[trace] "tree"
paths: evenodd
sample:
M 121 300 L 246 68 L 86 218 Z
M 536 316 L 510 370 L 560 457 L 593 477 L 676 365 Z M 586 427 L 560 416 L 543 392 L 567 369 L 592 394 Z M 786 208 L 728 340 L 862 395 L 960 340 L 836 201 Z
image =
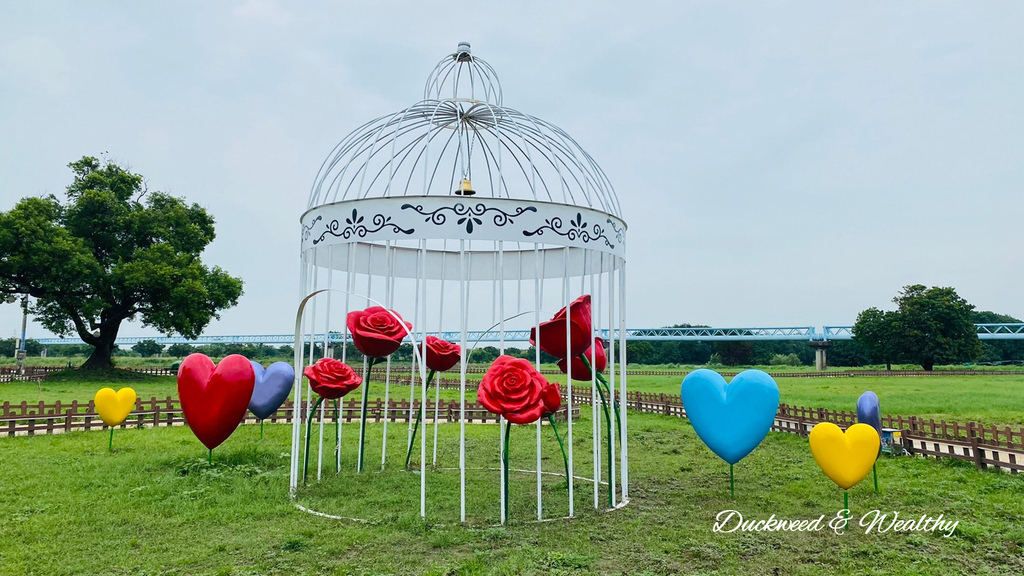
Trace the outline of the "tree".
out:
M 152 339 L 148 339 L 138 342 L 130 348 L 141 356 L 148 357 L 159 355 L 163 350 L 163 346 Z
M 891 365 L 898 357 L 898 342 L 894 322 L 896 312 L 887 312 L 873 307 L 861 312 L 858 316 L 853 327 L 854 339 L 872 362 L 885 362 L 887 370 L 891 370 Z
M 23 198 L 7 213 L 0 212 L 0 293 L 27 293 L 36 299 L 31 311 L 44 327 L 62 336 L 73 331 L 94 350 L 82 369 L 104 369 L 112 367 L 111 357 L 121 322 L 137 318 L 167 334 L 179 333 L 194 339 L 222 309 L 235 305 L 242 292 L 242 281 L 217 267 L 209 268 L 200 261 L 201 252 L 214 238 L 214 219 L 200 206 L 163 193 L 148 191 L 141 176 L 111 162 L 85 157 L 68 165 L 75 175 L 63 203 L 53 196 Z
M 640 364 L 644 364 L 648 365 L 657 363 L 658 359 L 657 352 L 652 344 L 646 341 L 627 341 L 626 345 L 627 359 L 629 363 Z
M 176 358 L 182 358 L 191 354 L 195 351 L 195 348 L 191 345 L 183 343 L 177 343 L 169 346 L 167 350 L 168 356 Z
M 855 340 L 834 340 L 832 346 L 828 351 L 828 365 L 838 367 L 855 367 L 865 365 L 869 363 L 868 357 L 860 343 Z
M 897 305 L 897 311 L 885 312 L 872 308 L 864 311 L 859 315 L 854 327 L 854 336 L 868 351 L 870 355 L 883 357 L 889 365 L 898 356 L 921 365 L 924 370 L 931 371 L 935 364 L 957 363 L 975 360 L 982 350 L 972 318 L 973 305 L 957 295 L 952 287 L 935 287 L 927 288 L 923 285 L 909 285 L 893 300 Z
M 972 317 L 973 305 L 957 295 L 952 287 L 937 287 L 927 288 L 922 285 L 905 286 L 904 291 L 894 299 L 899 311 L 896 321 L 900 347 L 903 353 L 929 372 L 935 364 L 961 363 L 974 360 L 981 352 L 981 346 Z
M 0 357 L 10 356 L 15 358 L 18 347 L 18 341 L 14 338 L 4 340 L 0 340 Z M 37 341 L 32 339 L 26 339 L 25 344 L 25 348 L 27 356 L 39 356 L 45 347 Z
M 753 343 L 749 341 L 717 341 L 714 346 L 715 352 L 723 364 L 727 366 L 749 365 L 753 347 Z
M 472 351 L 469 360 L 470 363 L 481 364 L 490 364 L 499 357 L 500 353 L 499 349 L 493 346 L 486 346 Z

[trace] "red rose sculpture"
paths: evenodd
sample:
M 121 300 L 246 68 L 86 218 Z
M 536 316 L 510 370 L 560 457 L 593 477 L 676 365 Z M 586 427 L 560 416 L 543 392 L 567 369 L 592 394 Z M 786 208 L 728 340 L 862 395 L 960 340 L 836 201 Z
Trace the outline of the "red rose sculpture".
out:
M 584 354 L 591 366 L 595 368 L 597 372 L 603 373 L 607 366 L 607 358 L 604 346 L 604 341 L 600 338 L 595 338 L 595 344 L 593 348 L 588 348 Z M 573 380 L 590 381 L 592 376 L 590 371 L 579 356 L 574 356 L 571 361 L 572 374 L 571 375 Z M 557 363 L 559 370 L 563 373 L 567 373 L 566 359 L 562 358 Z M 596 347 L 596 359 L 594 352 Z
M 577 357 L 590 347 L 592 327 L 591 318 L 591 296 L 587 294 L 580 297 L 570 304 L 568 314 L 569 319 L 567 324 L 566 317 L 566 308 L 561 309 L 551 320 L 540 324 L 540 349 L 546 353 L 558 358 Z M 530 343 L 537 346 L 536 327 L 531 328 Z M 567 336 L 565 332 L 569 330 L 570 349 L 566 349 Z
M 427 367 L 431 370 L 439 372 L 448 370 L 460 362 L 461 356 L 461 349 L 459 345 L 444 340 L 433 336 L 427 336 L 425 340 L 426 344 L 426 355 L 425 362 Z
M 333 358 L 322 358 L 304 370 L 304 374 L 309 379 L 312 390 L 324 399 L 335 399 L 340 398 L 359 387 L 362 383 L 362 377 L 346 364 Z
M 461 361 L 461 346 L 434 336 L 426 336 L 425 341 L 426 345 L 425 364 L 430 371 L 427 377 L 426 387 L 428 388 L 436 373 L 449 370 Z M 406 469 L 410 465 L 413 448 L 419 425 L 426 407 L 422 405 L 417 414 L 412 433 L 409 438 L 406 461 Z M 435 431 L 438 423 L 435 420 Z
M 496 359 L 481 380 L 477 394 L 479 402 L 492 413 L 503 415 L 509 422 L 517 424 L 529 424 L 535 422 L 544 415 L 546 409 L 541 396 L 548 383 L 528 360 L 502 355 Z
M 543 389 L 541 397 L 544 407 L 543 416 L 549 416 L 557 412 L 561 405 L 561 393 L 559 385 L 556 383 L 552 383 Z
M 347 326 L 356 347 L 363 355 L 372 358 L 384 358 L 396 351 L 401 345 L 402 341 L 412 329 L 411 323 L 405 321 L 396 313 L 375 305 L 362 311 L 351 311 L 347 317 Z

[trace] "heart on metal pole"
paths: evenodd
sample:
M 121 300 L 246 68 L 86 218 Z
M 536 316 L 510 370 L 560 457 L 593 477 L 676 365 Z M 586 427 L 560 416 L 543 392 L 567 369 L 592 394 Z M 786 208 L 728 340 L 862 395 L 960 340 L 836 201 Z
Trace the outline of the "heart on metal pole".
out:
M 874 428 L 867 424 L 858 423 L 849 427 L 845 432 L 834 423 L 823 422 L 816 425 L 809 434 L 810 447 L 815 460 L 826 475 L 839 486 L 846 490 L 856 485 L 871 471 L 876 459 L 880 444 L 880 439 Z
M 295 377 L 294 368 L 288 362 L 275 362 L 265 369 L 261 364 L 255 361 L 251 361 L 255 379 L 253 392 L 247 408 L 260 420 L 268 418 L 278 410 L 288 397 L 292 389 Z
M 717 455 L 730 464 L 735 464 L 757 447 L 772 427 L 779 406 L 779 389 L 771 375 L 757 370 L 748 370 L 740 373 L 729 383 L 717 372 L 705 369 L 699 369 L 687 375 L 681 386 L 681 397 L 686 414 L 699 438 Z
M 177 381 L 179 396 L 184 416 L 191 430 L 204 445 L 211 450 L 227 439 L 243 419 L 253 394 L 255 374 L 251 361 L 240 355 L 229 355 L 216 365 L 204 354 L 191 354 L 183 360 L 179 369 Z
M 94 404 L 96 412 L 106 426 L 113 427 L 122 424 L 135 407 L 137 395 L 133 388 L 125 387 L 116 392 L 111 388 L 102 388 L 94 395 Z

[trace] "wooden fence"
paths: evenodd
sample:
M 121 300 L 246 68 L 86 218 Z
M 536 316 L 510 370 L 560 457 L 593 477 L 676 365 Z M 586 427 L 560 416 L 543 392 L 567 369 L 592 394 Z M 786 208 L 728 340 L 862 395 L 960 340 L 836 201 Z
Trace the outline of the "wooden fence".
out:
M 52 404 L 23 402 L 16 404 L 4 402 L 0 411 L 0 436 L 15 436 L 59 433 L 106 428 L 96 412 L 93 401 L 64 403 L 58 401 Z M 186 425 L 178 399 L 170 397 L 159 399 L 154 397 L 145 401 L 137 398 L 135 408 L 120 428 L 135 428 Z M 410 412 L 410 402 L 405 399 L 388 401 L 386 414 L 383 398 L 367 402 L 367 422 L 407 422 Z M 496 423 L 498 418 L 477 402 L 466 404 L 466 423 Z M 438 422 L 458 422 L 460 418 L 460 406 L 458 400 L 442 400 L 437 404 Z M 360 421 L 360 399 L 348 399 L 341 404 L 339 416 L 343 422 Z M 291 423 L 293 402 L 289 400 L 265 421 L 271 423 Z M 435 402 L 428 400 L 424 422 L 434 422 Z M 335 409 L 331 406 L 324 409 L 326 422 L 335 422 Z M 248 411 L 242 423 L 254 423 L 259 421 Z M 566 406 L 555 415 L 557 419 L 565 419 Z M 413 414 L 419 409 L 421 402 L 417 401 L 413 403 Z M 574 418 L 579 418 L 579 407 L 574 405 Z M 301 412 L 305 418 L 307 406 L 303 406 Z
M 1009 427 L 985 426 L 975 422 L 961 422 L 886 415 L 882 420 L 883 427 L 898 430 L 903 448 L 912 454 L 969 461 L 979 468 L 998 467 L 1014 473 L 1024 471 L 1024 428 L 1015 430 Z M 23 402 L 19 404 L 3 403 L 0 413 L 0 436 L 49 434 L 105 428 L 91 402 L 57 403 L 52 404 Z M 772 430 L 806 436 L 818 422 L 831 422 L 845 428 L 857 422 L 856 412 L 780 404 Z M 147 401 L 137 400 L 135 409 L 121 428 L 185 425 L 178 400 L 170 397 L 161 400 L 154 397 Z M 627 408 L 638 412 L 685 418 L 687 414 L 677 396 L 637 392 L 628 392 L 626 398 Z M 367 410 L 368 422 L 406 422 L 410 412 L 408 399 L 390 400 L 385 411 L 384 401 L 379 398 L 369 402 Z M 467 423 L 494 423 L 498 418 L 476 402 L 467 404 Z M 438 406 L 438 420 L 442 422 L 459 422 L 459 400 L 441 400 Z M 579 407 L 592 402 L 591 388 L 574 386 L 572 390 L 574 419 L 579 416 Z M 355 398 L 343 401 L 339 417 L 345 422 L 359 421 L 360 401 Z M 273 423 L 290 423 L 292 419 L 292 404 L 290 400 L 266 421 Z M 435 404 L 428 399 L 426 414 L 427 421 L 433 422 Z M 458 380 L 441 381 L 443 388 L 458 387 Z M 334 409 L 326 409 L 327 421 L 334 422 Z M 245 422 L 257 422 L 248 412 Z M 412 410 L 418 409 L 420 402 L 416 401 Z M 559 417 L 564 418 L 564 404 Z
M 951 458 L 969 461 L 979 468 L 996 467 L 1015 473 L 1024 471 L 1024 428 L 1015 430 L 1008 426 L 987 426 L 971 421 L 966 423 L 901 416 L 887 415 L 882 418 L 882 427 L 899 430 L 902 447 L 910 453 L 925 456 Z M 772 430 L 807 436 L 812 428 L 820 422 L 832 422 L 844 429 L 857 422 L 856 412 L 813 408 L 780 404 Z M 685 411 L 678 397 L 662 394 L 631 392 L 627 394 L 627 408 L 638 411 L 685 418 Z M 574 398 L 589 401 L 589 389 L 574 387 Z

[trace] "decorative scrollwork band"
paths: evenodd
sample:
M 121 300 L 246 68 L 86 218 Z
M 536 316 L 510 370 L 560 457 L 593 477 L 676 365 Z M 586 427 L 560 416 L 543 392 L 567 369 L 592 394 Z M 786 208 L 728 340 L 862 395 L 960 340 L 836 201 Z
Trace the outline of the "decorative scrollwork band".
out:
M 578 212 L 575 219 L 570 219 L 566 227 L 560 217 L 545 219 L 546 225 L 539 227 L 532 231 L 523 231 L 523 236 L 542 236 L 545 230 L 549 230 L 557 235 L 566 237 L 570 240 L 579 240 L 585 243 L 595 242 L 602 239 L 607 247 L 614 249 L 615 247 L 606 236 L 604 228 L 597 224 L 588 230 L 588 222 L 583 221 L 582 214 Z
M 505 212 L 499 208 L 489 207 L 482 203 L 471 205 L 464 204 L 460 202 L 452 206 L 444 206 L 431 211 L 426 209 L 421 205 L 405 204 L 401 205 L 402 210 L 410 209 L 427 218 L 423 221 L 438 225 L 442 225 L 448 220 L 445 211 L 451 211 L 454 216 L 461 217 L 455 222 L 459 225 L 465 225 L 467 233 L 473 234 L 475 226 L 483 225 L 481 218 L 489 212 L 494 212 L 493 221 L 495 226 L 502 227 L 514 223 L 514 218 L 519 216 L 526 212 L 538 212 L 534 206 L 517 207 L 512 213 Z
M 430 239 L 454 239 L 529 242 L 593 249 L 624 256 L 625 251 L 626 227 L 620 219 L 596 209 L 548 203 L 491 198 L 469 199 L 459 198 L 401 197 L 366 199 L 320 206 L 303 215 L 301 233 L 304 248 L 340 242 Z
M 356 236 L 363 239 L 369 234 L 375 233 L 388 228 L 393 232 L 409 235 L 415 232 L 414 228 L 405 229 L 392 222 L 392 217 L 381 214 L 375 214 L 370 221 L 375 228 L 370 228 L 364 224 L 365 217 L 358 214 L 357 209 L 353 209 L 351 216 L 345 218 L 346 227 L 342 228 L 341 224 L 338 219 L 333 219 L 319 237 L 313 240 L 314 245 L 324 240 L 328 234 L 346 239 Z M 311 224 L 310 228 L 320 220 L 319 215 Z M 304 226 L 304 235 L 306 231 Z

